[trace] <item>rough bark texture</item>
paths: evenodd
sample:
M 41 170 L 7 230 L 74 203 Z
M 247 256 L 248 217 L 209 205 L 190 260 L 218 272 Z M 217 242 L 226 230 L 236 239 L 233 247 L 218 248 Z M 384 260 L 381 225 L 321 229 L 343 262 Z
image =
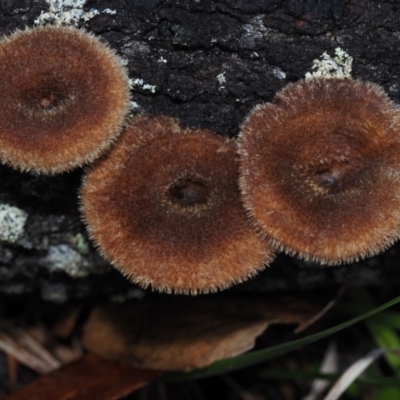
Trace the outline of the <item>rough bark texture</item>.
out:
M 84 11 L 99 10 L 98 15 L 79 25 L 93 32 L 114 48 L 127 64 L 130 76 L 135 84 L 132 92 L 133 112 L 163 113 L 180 118 L 187 126 L 210 128 L 222 135 L 235 136 L 246 114 L 258 103 L 272 100 L 275 93 L 288 83 L 301 79 L 323 52 L 333 55 L 335 47 L 341 47 L 353 57 L 353 77 L 378 83 L 384 87 L 394 101 L 400 102 L 399 70 L 400 58 L 400 8 L 395 1 L 335 0 L 221 0 L 89 0 L 84 7 Z M 83 170 L 57 176 L 41 176 L 17 172 L 5 166 L 0 166 L 0 204 L 9 213 L 8 206 L 14 206 L 28 214 L 22 233 L 3 235 L 0 245 L 0 292 L 11 294 L 33 293 L 54 301 L 101 295 L 116 298 L 135 296 L 140 292 L 103 261 L 89 242 L 78 212 L 78 192 Z M 400 249 L 398 245 L 376 257 L 353 265 L 327 268 L 306 263 L 281 255 L 272 266 L 250 282 L 230 289 L 234 291 L 258 291 L 265 292 L 322 287 L 347 280 L 359 284 L 376 284 L 400 281 L 398 268 Z M 33 25 L 36 18 L 50 7 L 44 0 L 3 0 L 0 4 L 0 31 L 4 34 Z M 117 11 L 110 14 L 107 9 Z

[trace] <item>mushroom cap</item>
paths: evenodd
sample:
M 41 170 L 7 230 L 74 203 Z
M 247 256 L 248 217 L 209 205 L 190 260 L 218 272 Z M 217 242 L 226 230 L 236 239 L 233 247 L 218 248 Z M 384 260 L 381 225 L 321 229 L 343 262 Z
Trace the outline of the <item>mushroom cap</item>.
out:
M 105 257 L 128 278 L 144 287 L 150 286 L 160 291 L 190 294 L 213 292 L 245 280 L 254 275 L 273 259 L 273 253 L 268 243 L 258 236 L 250 224 L 242 206 L 238 184 L 238 169 L 235 143 L 203 129 L 191 130 L 182 128 L 175 119 L 165 116 L 151 117 L 139 116 L 127 128 L 114 148 L 90 168 L 85 178 L 81 192 L 81 209 L 91 237 Z
M 41 173 L 59 173 L 91 161 L 107 149 L 120 132 L 129 108 L 130 97 L 127 74 L 114 52 L 92 35 L 76 28 L 68 27 L 45 26 L 16 32 L 0 41 L 0 160 L 23 171 L 30 170 Z
M 376 254 L 390 245 L 400 237 L 400 110 L 387 96 L 381 87 L 372 83 L 354 80 L 328 79 L 321 78 L 290 84 L 277 94 L 273 103 L 257 106 L 250 114 L 242 126 L 239 141 L 240 165 L 240 184 L 245 206 L 258 227 L 274 247 L 307 260 L 333 265 L 353 261 Z

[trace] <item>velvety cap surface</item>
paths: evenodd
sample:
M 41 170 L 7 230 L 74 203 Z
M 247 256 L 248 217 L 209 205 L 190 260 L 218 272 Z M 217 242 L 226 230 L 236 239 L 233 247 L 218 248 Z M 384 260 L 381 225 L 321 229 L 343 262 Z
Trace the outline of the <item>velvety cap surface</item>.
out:
M 278 93 L 274 102 L 256 107 L 243 124 L 239 140 L 240 156 L 240 183 L 246 208 L 273 245 L 277 248 L 306 259 L 331 264 L 347 262 L 375 254 L 392 244 L 400 235 L 400 110 L 377 84 L 352 80 L 330 79 L 314 79 L 308 82 L 301 81 L 288 86 Z
M 129 93 L 127 76 L 116 55 L 112 51 L 93 36 L 75 28 L 47 26 L 17 32 L 0 42 L 0 157 L 1 161 L 21 170 L 33 170 L 37 172 L 53 173 L 65 171 L 93 160 L 107 148 L 120 132 L 129 108 Z
M 161 291 L 184 293 L 194 293 L 214 291 L 244 280 L 253 275 L 272 259 L 272 252 L 267 242 L 258 237 L 249 223 L 242 205 L 237 182 L 238 176 L 235 146 L 233 142 L 204 130 L 191 130 L 182 128 L 174 119 L 165 116 L 153 117 L 142 116 L 136 118 L 126 130 L 118 143 L 107 156 L 98 161 L 87 173 L 81 194 L 83 215 L 92 238 L 106 257 L 126 276 L 145 287 L 150 286 Z

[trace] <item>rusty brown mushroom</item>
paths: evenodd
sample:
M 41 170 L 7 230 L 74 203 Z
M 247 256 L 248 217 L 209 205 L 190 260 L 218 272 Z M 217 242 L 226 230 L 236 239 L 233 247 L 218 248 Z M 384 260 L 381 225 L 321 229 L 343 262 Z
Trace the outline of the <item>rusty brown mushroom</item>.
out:
M 338 264 L 352 261 L 376 254 L 391 245 L 400 235 L 400 108 L 388 98 L 382 88 L 373 83 L 355 80 L 321 79 L 302 81 L 289 85 L 279 92 L 273 102 L 257 106 L 247 118 L 242 127 L 239 141 L 240 165 L 240 184 L 245 206 L 258 227 L 274 247 L 307 260 L 317 261 L 326 264 Z
M 92 239 L 106 258 L 128 278 L 144 287 L 151 287 L 159 291 L 192 294 L 212 292 L 229 287 L 254 275 L 273 259 L 273 253 L 269 245 L 257 235 L 249 223 L 242 205 L 237 180 L 238 176 L 235 146 L 234 142 L 203 129 L 192 130 L 183 128 L 175 119 L 165 116 L 151 117 L 141 116 L 134 119 L 111 152 L 94 164 L 86 175 L 81 193 L 82 213 Z
M 108 148 L 121 131 L 129 106 L 129 92 L 127 75 L 115 53 L 92 35 L 71 27 L 46 26 L 16 32 L 0 41 L 0 160 L 23 171 L 29 170 L 41 173 L 56 173 L 66 171 L 83 164 L 92 161 Z

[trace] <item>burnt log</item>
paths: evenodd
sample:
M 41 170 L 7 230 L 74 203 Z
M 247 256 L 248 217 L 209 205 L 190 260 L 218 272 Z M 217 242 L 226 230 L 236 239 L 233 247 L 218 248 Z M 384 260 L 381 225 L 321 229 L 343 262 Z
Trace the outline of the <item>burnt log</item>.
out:
M 395 103 L 400 103 L 400 31 L 399 27 L 400 9 L 396 1 L 331 0 L 322 2 L 314 0 L 220 0 L 88 0 L 84 5 L 62 6 L 63 1 L 25 0 L 12 1 L 4 0 L 0 2 L 0 30 L 3 35 L 41 23 L 68 21 L 93 33 L 115 50 L 127 66 L 132 84 L 132 113 L 166 114 L 180 119 L 184 125 L 194 128 L 208 128 L 226 137 L 236 137 L 243 119 L 255 105 L 272 100 L 277 92 L 289 83 L 303 78 L 325 51 L 332 56 L 338 46 L 353 57 L 352 78 L 379 83 Z M 47 300 L 62 302 L 73 299 L 101 296 L 116 299 L 141 296 L 141 289 L 127 281 L 104 260 L 90 243 L 84 226 L 80 219 L 78 194 L 84 169 L 59 175 L 49 176 L 18 172 L 6 166 L 0 166 L 0 293 L 17 295 L 24 294 L 38 295 Z M 362 285 L 400 282 L 399 260 L 400 245 L 396 245 L 372 258 L 349 265 L 330 267 L 316 265 L 282 255 L 268 268 L 253 279 L 229 290 L 234 291 L 267 293 L 328 287 L 345 282 Z

